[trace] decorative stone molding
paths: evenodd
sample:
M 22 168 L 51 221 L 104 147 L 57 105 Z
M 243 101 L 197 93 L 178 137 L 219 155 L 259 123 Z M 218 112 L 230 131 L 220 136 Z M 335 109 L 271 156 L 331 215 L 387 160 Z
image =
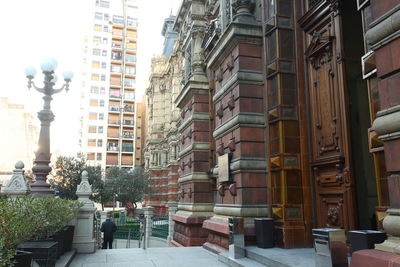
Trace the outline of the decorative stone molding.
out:
M 365 37 L 366 41 L 371 45 L 373 50 L 377 49 L 381 46 L 389 42 L 400 35 L 400 6 L 398 5 L 380 18 L 376 21 L 373 22 L 370 26 L 371 28 L 366 32 Z
M 29 194 L 30 190 L 30 189 L 26 181 L 24 174 L 24 163 L 21 161 L 17 161 L 15 165 L 14 173 L 4 189 L 4 193 L 11 198 L 15 198 L 21 196 L 23 196 Z
M 377 244 L 375 245 L 375 249 L 388 252 L 400 254 L 400 237 L 399 239 L 400 233 L 400 209 L 389 209 L 386 211 L 390 214 L 388 215 L 387 215 L 383 221 L 383 227 L 385 231 L 389 236 L 387 240 L 381 244 Z
M 381 140 L 390 140 L 400 138 L 400 105 L 399 105 L 383 110 L 382 110 L 377 113 L 377 117 L 373 123 L 372 128 L 375 132 L 379 134 Z
M 232 7 L 234 12 L 236 13 L 233 17 L 233 21 L 241 23 L 255 23 L 255 18 L 253 14 L 254 9 L 255 5 L 255 1 L 253 0 L 232 0 Z

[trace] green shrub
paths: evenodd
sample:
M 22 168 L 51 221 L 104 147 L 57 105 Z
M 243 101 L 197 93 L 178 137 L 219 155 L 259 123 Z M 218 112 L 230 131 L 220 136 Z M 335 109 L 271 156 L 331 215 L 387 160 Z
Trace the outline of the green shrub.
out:
M 15 199 L 10 199 L 0 198 L 0 266 L 9 266 L 11 260 L 15 254 L 15 250 L 20 243 L 31 238 L 38 239 L 48 237 L 61 230 L 76 214 L 79 208 L 83 206 L 82 202 L 49 197 L 40 198 L 34 197 L 23 197 Z

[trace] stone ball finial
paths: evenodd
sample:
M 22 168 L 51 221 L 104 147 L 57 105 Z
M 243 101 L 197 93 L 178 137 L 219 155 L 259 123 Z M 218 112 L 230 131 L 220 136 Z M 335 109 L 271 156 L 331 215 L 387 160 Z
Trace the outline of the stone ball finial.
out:
M 88 173 L 85 169 L 82 173 L 82 178 L 83 180 L 87 180 L 88 178 Z
M 24 163 L 21 161 L 17 161 L 15 164 L 15 169 L 23 169 L 24 167 Z

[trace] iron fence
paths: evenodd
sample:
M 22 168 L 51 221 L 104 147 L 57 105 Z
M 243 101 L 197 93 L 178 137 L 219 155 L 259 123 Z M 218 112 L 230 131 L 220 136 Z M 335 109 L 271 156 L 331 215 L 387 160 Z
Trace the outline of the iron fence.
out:
M 152 232 L 152 236 L 162 238 L 167 240 L 169 228 L 169 216 L 153 216 L 152 219 L 152 227 L 151 225 Z

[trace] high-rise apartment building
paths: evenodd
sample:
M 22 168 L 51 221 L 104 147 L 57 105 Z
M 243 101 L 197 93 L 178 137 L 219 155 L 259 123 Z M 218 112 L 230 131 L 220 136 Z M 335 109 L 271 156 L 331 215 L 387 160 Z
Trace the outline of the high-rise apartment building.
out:
M 83 72 L 82 89 L 81 122 L 82 130 L 80 143 L 82 150 L 86 155 L 89 165 L 101 165 L 103 169 L 109 166 L 117 166 L 130 168 L 134 167 L 135 137 L 135 93 L 137 38 L 137 5 L 136 0 L 126 0 L 116 1 L 96 0 L 95 2 L 92 33 L 85 40 L 84 56 L 83 61 L 85 67 Z

